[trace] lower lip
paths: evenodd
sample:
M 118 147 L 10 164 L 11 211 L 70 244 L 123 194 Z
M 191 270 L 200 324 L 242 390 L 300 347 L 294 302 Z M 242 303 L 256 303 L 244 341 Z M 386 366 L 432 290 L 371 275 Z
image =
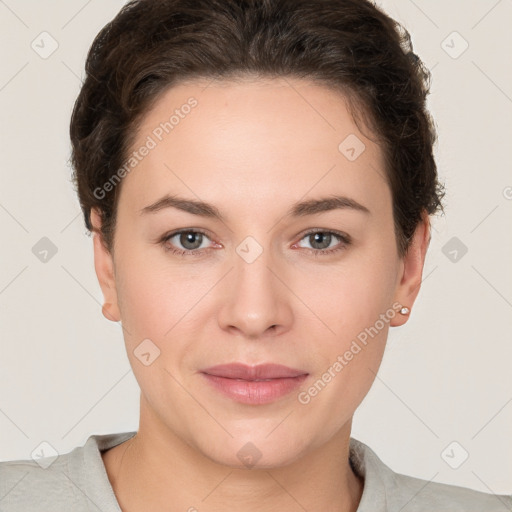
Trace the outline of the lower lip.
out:
M 210 384 L 216 389 L 233 400 L 242 403 L 256 405 L 271 403 L 287 395 L 300 386 L 307 377 L 307 375 L 301 375 L 296 377 L 280 378 L 258 381 L 249 381 L 215 376 L 203 373 Z

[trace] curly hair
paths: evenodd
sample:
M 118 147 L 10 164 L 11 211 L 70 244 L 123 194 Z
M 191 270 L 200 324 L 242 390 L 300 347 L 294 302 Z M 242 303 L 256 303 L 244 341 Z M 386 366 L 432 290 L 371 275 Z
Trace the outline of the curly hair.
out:
M 91 209 L 96 208 L 100 213 L 102 242 L 112 252 L 118 200 L 122 183 L 103 194 L 94 193 L 112 178 L 125 161 L 143 116 L 171 86 L 195 79 L 232 79 L 247 77 L 291 77 L 308 79 L 343 93 L 357 126 L 360 119 L 376 136 L 385 157 L 385 173 L 392 195 L 394 224 L 399 255 L 403 256 L 409 247 L 412 236 L 425 211 L 430 215 L 443 208 L 444 187 L 439 183 L 432 149 L 437 138 L 432 118 L 426 107 L 431 75 L 414 51 L 408 31 L 368 0 L 134 0 L 127 3 L 110 23 L 104 26 L 93 41 L 86 59 L 86 75 L 73 109 L 70 124 L 72 179 L 77 192 L 87 228 L 94 231 L 90 217 Z

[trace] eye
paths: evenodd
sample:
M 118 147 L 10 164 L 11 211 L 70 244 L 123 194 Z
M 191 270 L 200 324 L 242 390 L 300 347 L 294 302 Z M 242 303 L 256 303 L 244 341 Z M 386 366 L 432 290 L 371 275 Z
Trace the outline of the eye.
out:
M 165 250 L 177 255 L 184 256 L 198 256 L 202 255 L 210 249 L 206 241 L 209 240 L 207 233 L 201 230 L 191 229 L 182 229 L 163 236 L 160 242 Z M 344 249 L 351 244 L 351 238 L 347 234 L 337 231 L 317 229 L 307 232 L 300 240 L 306 240 L 313 246 L 303 248 L 315 256 L 321 256 L 333 254 Z M 303 247 L 295 243 L 294 247 Z M 180 245 L 184 249 L 179 249 Z
M 165 250 L 180 255 L 202 255 L 206 247 L 202 246 L 204 241 L 209 238 L 205 232 L 198 230 L 187 229 L 174 232 L 164 236 L 160 241 L 164 247 Z M 180 244 L 184 249 L 178 249 Z
M 346 248 L 351 242 L 350 237 L 344 233 L 336 231 L 318 230 L 310 231 L 300 240 L 306 239 L 312 247 L 310 248 L 306 247 L 307 250 L 316 256 L 333 254 Z M 339 243 L 335 243 L 337 239 Z

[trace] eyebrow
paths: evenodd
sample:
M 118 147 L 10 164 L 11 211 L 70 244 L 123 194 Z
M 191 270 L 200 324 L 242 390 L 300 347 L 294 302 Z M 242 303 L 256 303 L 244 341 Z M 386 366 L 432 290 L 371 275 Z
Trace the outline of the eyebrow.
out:
M 371 213 L 369 209 L 355 200 L 344 196 L 332 195 L 332 196 L 308 200 L 296 203 L 291 207 L 285 215 L 285 217 L 302 217 L 321 213 L 337 209 L 345 209 L 363 212 L 367 214 Z M 175 208 L 189 213 L 195 215 L 217 219 L 223 222 L 226 221 L 218 208 L 211 204 L 198 200 L 188 199 L 166 195 L 153 203 L 141 209 L 140 214 L 154 213 L 167 208 Z

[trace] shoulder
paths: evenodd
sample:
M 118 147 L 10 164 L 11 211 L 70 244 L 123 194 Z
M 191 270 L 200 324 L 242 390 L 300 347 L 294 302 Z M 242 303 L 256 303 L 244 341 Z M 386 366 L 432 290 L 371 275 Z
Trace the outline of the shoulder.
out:
M 117 445 L 133 436 L 135 431 L 102 435 L 91 435 L 83 446 L 75 447 L 72 451 L 51 457 L 43 457 L 35 459 L 0 461 L 0 512 L 52 512 L 56 510 L 71 510 L 75 512 L 84 512 L 92 510 L 113 511 L 120 512 L 99 452 Z
M 20 460 L 0 462 L 0 510 L 4 512 L 33 511 L 52 510 L 56 503 L 64 503 L 73 507 L 76 500 L 75 490 L 71 481 L 67 476 L 68 472 L 68 461 L 71 454 L 63 454 L 52 462 L 50 458 L 45 458 L 38 461 L 28 460 Z M 49 462 L 50 466 L 45 467 Z
M 350 444 L 351 454 L 351 461 L 356 472 L 364 476 L 365 482 L 360 505 L 357 512 L 383 511 L 420 512 L 512 512 L 512 495 L 499 495 L 477 491 L 469 488 L 425 480 L 395 472 L 382 461 L 371 448 L 359 441 L 351 438 Z
M 490 494 L 459 486 L 446 484 L 417 478 L 397 473 L 394 473 L 393 479 L 389 479 L 388 494 L 388 499 L 391 505 L 390 510 L 399 510 L 403 508 L 403 512 L 419 512 L 435 510 L 439 512 L 512 512 L 512 495 L 504 495 Z

